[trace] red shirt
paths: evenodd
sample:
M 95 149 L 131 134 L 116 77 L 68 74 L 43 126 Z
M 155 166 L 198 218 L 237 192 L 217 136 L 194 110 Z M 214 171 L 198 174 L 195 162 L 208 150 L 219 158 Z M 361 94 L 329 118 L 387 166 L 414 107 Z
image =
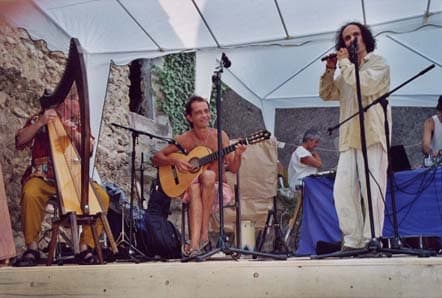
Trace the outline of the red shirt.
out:
M 34 137 L 30 142 L 19 147 L 16 148 L 20 150 L 30 146 L 31 148 L 31 165 L 27 169 L 22 177 L 21 183 L 23 184 L 32 177 L 36 176 L 41 177 L 45 180 L 54 182 L 55 178 L 52 159 L 51 157 L 50 144 L 48 132 L 46 126 L 42 126 L 39 130 Z M 23 128 L 27 127 L 37 122 L 41 114 L 39 114 L 31 117 L 26 123 Z

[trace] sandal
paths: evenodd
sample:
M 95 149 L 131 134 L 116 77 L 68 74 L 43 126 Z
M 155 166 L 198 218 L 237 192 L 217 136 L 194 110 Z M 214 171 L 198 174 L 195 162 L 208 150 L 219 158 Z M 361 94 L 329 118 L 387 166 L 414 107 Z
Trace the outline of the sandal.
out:
M 21 257 L 17 258 L 13 264 L 13 266 L 18 267 L 27 267 L 36 266 L 38 263 L 40 259 L 40 255 L 39 251 L 32 249 L 27 249 L 22 255 Z
M 99 261 L 97 257 L 93 254 L 93 250 L 89 248 L 85 250 L 76 255 L 75 258 L 78 264 L 81 265 L 95 265 L 99 263 Z
M 212 249 L 211 243 L 210 240 L 205 240 L 201 242 L 199 249 L 200 251 L 205 253 L 211 251 Z
M 202 254 L 201 250 L 199 249 L 195 249 L 191 248 L 189 244 L 183 244 L 181 247 L 181 251 L 183 258 L 188 259 L 194 258 Z
M 181 253 L 183 257 L 188 257 L 190 253 L 190 244 L 186 242 L 187 243 L 182 244 L 181 249 Z

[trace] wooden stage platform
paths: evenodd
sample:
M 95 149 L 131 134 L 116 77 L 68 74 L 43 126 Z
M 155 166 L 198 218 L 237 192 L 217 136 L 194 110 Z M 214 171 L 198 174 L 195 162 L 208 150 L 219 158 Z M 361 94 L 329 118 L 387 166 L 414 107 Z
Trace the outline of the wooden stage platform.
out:
M 160 297 L 338 297 L 442 297 L 442 257 L 419 258 L 412 256 L 394 256 L 389 258 L 357 258 L 312 260 L 308 258 L 290 258 L 285 261 L 242 259 L 235 261 L 230 258 L 184 263 L 177 261 L 136 263 L 111 263 L 103 265 L 89 266 L 68 265 L 47 267 L 41 266 L 26 268 L 0 267 L 0 297 Z

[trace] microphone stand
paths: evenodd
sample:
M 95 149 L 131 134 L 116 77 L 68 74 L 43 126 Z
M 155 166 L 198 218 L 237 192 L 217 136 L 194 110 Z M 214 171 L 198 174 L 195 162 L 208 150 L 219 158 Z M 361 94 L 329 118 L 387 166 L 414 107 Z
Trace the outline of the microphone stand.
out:
M 365 112 L 372 106 L 379 103 L 382 99 L 387 97 L 394 93 L 396 91 L 427 72 L 435 67 L 434 63 L 421 71 L 392 90 L 384 94 L 377 99 L 375 100 L 371 103 L 364 107 L 364 112 Z M 328 134 L 331 135 L 334 130 L 335 130 L 356 116 L 359 115 L 359 112 L 356 112 L 336 125 L 327 129 Z
M 421 257 L 428 257 L 436 253 L 429 250 L 419 249 L 412 249 L 403 247 L 401 241 L 399 234 L 399 230 L 397 216 L 396 200 L 394 186 L 394 174 L 391 166 L 390 137 L 390 131 L 388 123 L 387 114 L 388 101 L 386 96 L 381 96 L 378 101 L 383 108 L 384 116 L 384 127 L 386 139 L 386 143 L 388 151 L 387 154 L 388 161 L 387 176 L 389 181 L 390 195 L 392 210 L 392 224 L 394 233 L 390 248 L 388 247 L 382 249 L 382 251 L 389 253 L 415 255 Z
M 170 144 L 174 144 L 184 153 L 186 152 L 182 146 L 173 139 L 169 138 L 166 138 L 142 131 L 129 127 L 114 123 L 110 124 L 116 127 L 126 129 L 132 133 L 132 142 L 131 165 L 131 190 L 130 194 L 129 215 L 129 238 L 128 249 L 129 259 L 138 262 L 139 260 L 134 256 L 136 251 L 144 259 L 151 260 L 133 245 L 133 214 L 135 190 L 135 164 L 136 148 L 136 144 L 140 135 L 145 135 L 152 139 L 154 138 L 165 141 Z
M 163 137 L 143 131 L 139 130 L 129 127 L 124 126 L 116 123 L 111 123 L 111 125 L 128 130 L 138 135 L 145 135 L 149 137 L 151 139 L 155 139 L 153 138 L 167 142 L 168 144 L 172 144 L 176 146 L 183 154 L 187 154 L 187 152 L 182 146 L 182 145 L 175 141 L 177 140 L 170 138 Z
M 260 256 L 283 260 L 287 259 L 287 255 L 281 255 L 252 251 L 229 247 L 228 242 L 227 244 L 224 228 L 223 194 L 223 165 L 222 130 L 221 103 L 221 94 L 222 90 L 221 85 L 221 76 L 224 67 L 227 68 L 231 66 L 231 62 L 223 52 L 220 63 L 215 70 L 212 80 L 216 88 L 216 102 L 217 124 L 217 129 L 218 145 L 217 149 L 219 154 L 217 162 L 218 162 L 218 191 L 219 213 L 219 236 L 216 248 L 206 253 L 195 257 L 196 261 L 202 261 L 210 257 L 219 252 L 223 252 L 224 254 L 232 256 L 232 258 L 237 259 L 242 254 L 252 255 L 255 257 Z
M 392 254 L 405 254 L 416 255 L 420 257 L 428 257 L 435 254 L 435 252 L 422 249 L 417 250 L 413 249 L 403 248 L 400 239 L 398 228 L 396 201 L 394 187 L 394 175 L 391 167 L 390 142 L 390 132 L 387 114 L 388 101 L 387 98 L 393 93 L 418 77 L 424 74 L 436 66 L 433 64 L 423 70 L 411 78 L 392 90 L 382 95 L 371 103 L 364 107 L 362 105 L 360 90 L 359 70 L 356 62 L 355 69 L 357 91 L 359 107 L 359 111 L 350 116 L 346 119 L 342 121 L 337 125 L 328 129 L 329 135 L 334 130 L 358 115 L 360 116 L 361 140 L 361 147 L 363 153 L 367 188 L 367 197 L 369 208 L 371 234 L 372 238 L 366 248 L 357 249 L 349 251 L 331 253 L 312 256 L 312 259 L 319 259 L 331 257 L 343 257 L 356 256 L 373 253 L 377 255 L 384 253 L 388 256 Z M 384 116 L 384 129 L 386 138 L 388 166 L 387 173 L 391 197 L 394 237 L 390 248 L 382 248 L 379 241 L 375 236 L 374 228 L 372 204 L 368 172 L 367 150 L 365 136 L 363 117 L 364 113 L 370 108 L 378 103 L 382 105 Z M 357 49 L 355 49 L 356 54 L 357 56 Z

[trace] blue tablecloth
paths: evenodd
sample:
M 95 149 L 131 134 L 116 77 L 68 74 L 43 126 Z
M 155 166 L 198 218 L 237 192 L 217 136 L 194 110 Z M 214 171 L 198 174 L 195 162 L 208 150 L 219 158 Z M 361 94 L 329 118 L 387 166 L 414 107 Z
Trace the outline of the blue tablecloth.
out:
M 442 236 L 442 167 L 437 168 L 419 169 L 408 171 L 394 173 L 394 185 L 399 233 L 400 237 L 413 236 Z M 341 240 L 341 236 L 333 199 L 333 177 L 327 176 L 309 177 L 304 179 L 304 190 L 303 209 L 300 239 L 296 255 L 301 256 L 315 254 L 317 241 L 336 242 Z M 389 237 L 394 236 L 390 188 L 388 186 L 384 222 L 383 237 Z

